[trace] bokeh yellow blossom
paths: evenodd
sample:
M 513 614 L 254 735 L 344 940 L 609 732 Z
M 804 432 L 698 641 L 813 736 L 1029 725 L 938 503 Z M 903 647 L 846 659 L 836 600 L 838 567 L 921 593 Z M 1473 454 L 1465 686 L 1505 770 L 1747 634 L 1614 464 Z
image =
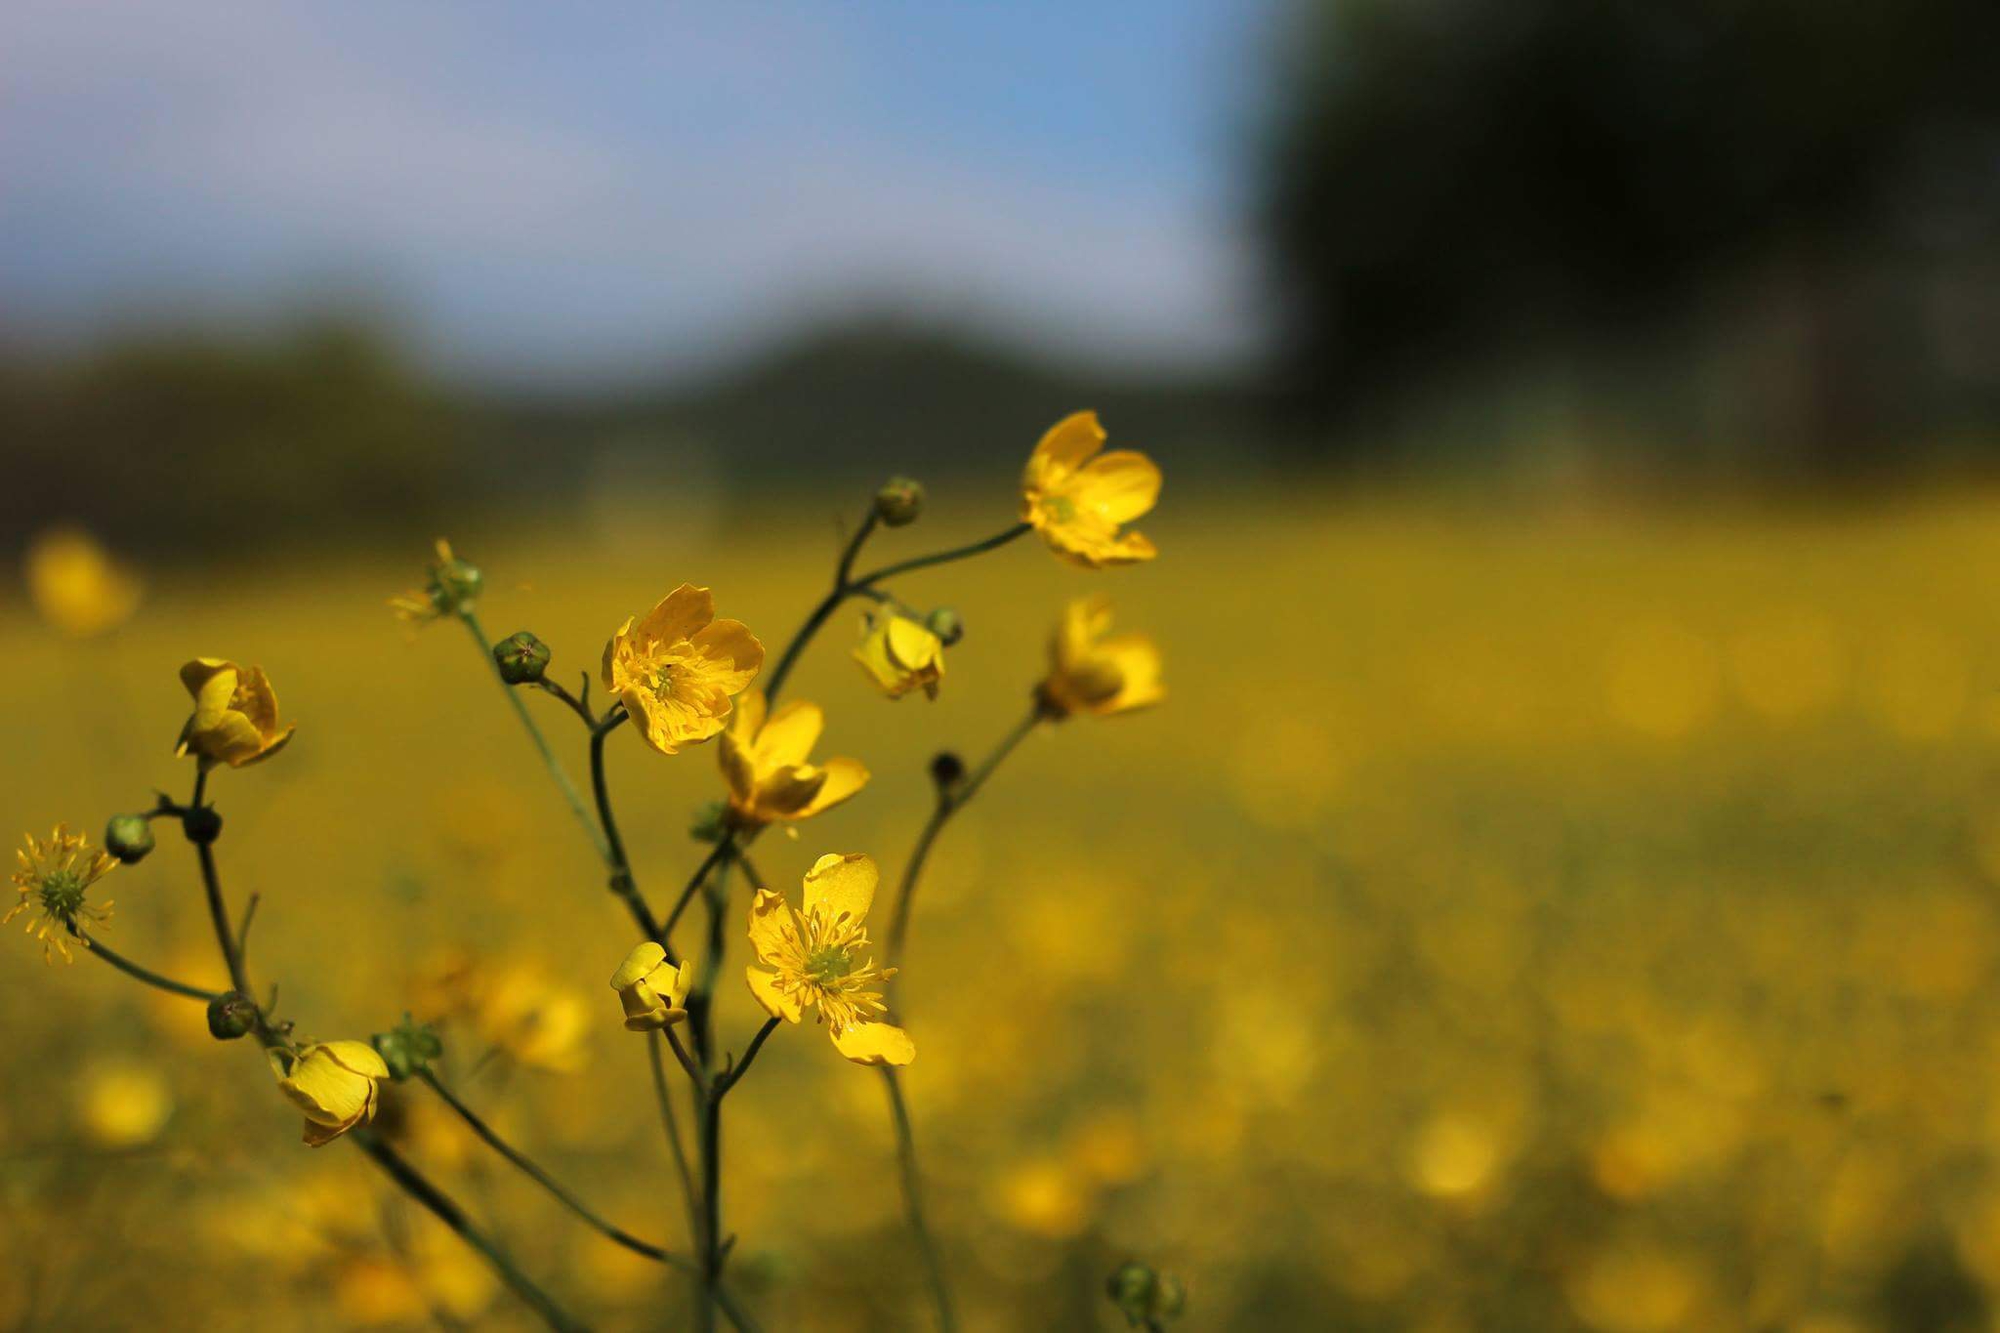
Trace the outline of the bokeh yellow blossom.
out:
M 120 627 L 135 613 L 143 598 L 143 584 L 89 533 L 77 527 L 64 526 L 43 531 L 29 544 L 24 569 L 29 596 L 38 614 L 57 631 L 74 638 L 94 638 Z
M 46 961 L 59 953 L 67 962 L 72 959 L 64 937 L 79 920 L 101 923 L 111 918 L 112 902 L 93 904 L 86 900 L 88 888 L 118 864 L 111 856 L 92 847 L 86 836 L 69 832 L 65 824 L 57 824 L 46 843 L 24 834 L 24 847 L 17 850 L 17 866 L 11 881 L 21 897 L 0 920 L 2 926 L 24 912 L 31 913 L 27 931 L 42 942 Z
M 719 739 L 719 756 L 732 818 L 741 827 L 755 828 L 777 821 L 794 821 L 811 817 L 856 795 L 869 779 L 869 771 L 857 760 L 837 757 L 814 765 L 809 756 L 825 724 L 821 708 L 803 700 L 788 703 L 767 716 L 765 695 L 755 688 L 740 696 L 730 723 Z
M 637 1032 L 659 1030 L 687 1019 L 685 1003 L 693 978 L 693 964 L 685 960 L 677 966 L 667 965 L 665 951 L 656 941 L 647 940 L 634 947 L 610 979 L 610 985 L 618 992 L 625 1014 L 624 1025 L 627 1030 Z
M 933 701 L 937 697 L 944 671 L 943 641 L 924 624 L 891 611 L 871 618 L 869 630 L 851 654 L 871 680 L 893 700 L 920 686 Z
M 708 740 L 723 730 L 733 696 L 745 690 L 763 666 L 764 648 L 741 621 L 715 618 L 712 592 L 684 583 L 659 602 L 643 620 L 628 619 L 606 646 L 602 666 L 603 685 L 621 700 L 647 744 L 664 754 L 675 754 L 681 746 Z
M 378 1107 L 380 1082 L 390 1075 L 380 1055 L 366 1042 L 342 1040 L 306 1045 L 283 1067 L 288 1058 L 274 1053 L 274 1068 L 278 1068 L 280 1089 L 305 1113 L 304 1141 L 316 1148 L 371 1120 Z
M 748 984 L 757 1001 L 771 1015 L 798 1024 L 806 1007 L 817 1007 L 817 1019 L 828 1026 L 835 1048 L 849 1060 L 868 1065 L 906 1065 L 914 1058 L 914 1043 L 900 1027 L 876 1019 L 886 1011 L 878 986 L 895 972 L 878 968 L 866 951 L 871 947 L 864 924 L 880 876 L 874 860 L 864 854 L 828 854 L 819 858 L 804 878 L 804 909 L 794 909 L 777 893 L 759 889 L 752 905 L 749 932 L 757 962 L 747 969 Z
M 108 1148 L 129 1148 L 155 1141 L 171 1117 L 176 1105 L 170 1085 L 158 1066 L 127 1059 L 97 1060 L 85 1068 L 75 1090 L 75 1103 L 80 1123 L 91 1141 Z
M 1112 614 L 1109 600 L 1100 596 L 1073 600 L 1066 608 L 1049 644 L 1050 669 L 1039 694 L 1048 708 L 1065 717 L 1082 711 L 1104 716 L 1157 704 L 1165 697 L 1158 647 L 1143 634 L 1109 635 Z
M 587 998 L 573 987 L 554 982 L 538 964 L 523 960 L 481 975 L 471 1018 L 477 1034 L 486 1045 L 518 1065 L 561 1073 L 576 1072 L 585 1066 L 592 1014 Z
M 204 768 L 223 762 L 237 769 L 270 758 L 288 743 L 296 727 L 280 727 L 276 695 L 261 667 L 241 668 L 226 659 L 204 657 L 191 660 L 180 669 L 180 679 L 195 702 L 195 710 L 182 729 L 175 753 L 179 756 L 195 755 Z
M 1063 418 L 1042 437 L 1023 471 L 1020 517 L 1036 529 L 1054 552 L 1069 562 L 1090 569 L 1150 560 L 1157 554 L 1153 543 L 1139 532 L 1120 529 L 1154 508 L 1163 480 L 1157 466 L 1145 454 L 1127 449 L 1099 453 L 1107 437 L 1094 412 L 1084 411 Z

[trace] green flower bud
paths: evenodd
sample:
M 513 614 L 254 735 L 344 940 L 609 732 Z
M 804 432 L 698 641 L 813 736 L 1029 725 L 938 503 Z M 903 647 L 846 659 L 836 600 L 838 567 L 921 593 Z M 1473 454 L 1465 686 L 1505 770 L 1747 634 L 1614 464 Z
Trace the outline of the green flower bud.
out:
M 931 611 L 925 622 L 927 627 L 947 647 L 954 645 L 960 641 L 964 632 L 963 622 L 958 612 L 952 607 L 939 607 Z
M 724 800 L 712 799 L 697 806 L 689 830 L 690 837 L 699 842 L 718 843 L 729 830 L 729 808 Z
M 440 1036 L 432 1024 L 414 1021 L 407 1013 L 402 1022 L 388 1032 L 373 1034 L 371 1043 L 388 1068 L 393 1081 L 402 1081 L 427 1069 L 429 1062 L 442 1056 L 443 1046 Z
M 107 824 L 104 839 L 105 849 L 121 863 L 134 864 L 140 861 L 154 849 L 155 840 L 150 823 L 144 816 L 133 814 L 121 814 L 113 817 Z
M 904 476 L 893 477 L 877 491 L 874 502 L 875 513 L 879 521 L 888 527 L 899 527 L 912 522 L 920 516 L 925 496 L 924 488 L 918 481 Z
M 1155 1327 L 1182 1314 L 1185 1306 L 1185 1289 L 1178 1278 L 1159 1274 L 1147 1264 L 1129 1260 L 1115 1270 L 1107 1282 L 1107 1294 L 1112 1303 L 1126 1316 L 1130 1327 Z
M 933 757 L 929 769 L 931 779 L 940 792 L 949 793 L 963 781 L 966 773 L 964 762 L 954 751 L 941 751 Z
M 542 680 L 552 656 L 549 648 L 532 633 L 523 630 L 493 645 L 492 654 L 502 679 L 509 685 L 531 684 Z
M 256 1024 L 256 1008 L 249 999 L 237 992 L 227 992 L 216 997 L 208 1003 L 206 1015 L 208 1028 L 214 1039 L 225 1041 L 239 1039 L 251 1031 Z
M 189 841 L 198 845 L 212 844 L 219 836 L 222 830 L 222 818 L 212 807 L 200 806 L 187 809 L 181 815 L 184 834 Z

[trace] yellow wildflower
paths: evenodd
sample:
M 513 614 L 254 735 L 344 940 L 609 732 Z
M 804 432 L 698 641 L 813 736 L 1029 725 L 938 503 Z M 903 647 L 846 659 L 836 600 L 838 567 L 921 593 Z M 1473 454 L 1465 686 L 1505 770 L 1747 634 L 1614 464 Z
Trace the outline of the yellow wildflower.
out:
M 1065 718 L 1081 711 L 1104 716 L 1156 704 L 1165 697 L 1159 651 L 1149 637 L 1140 634 L 1108 635 L 1112 617 L 1108 598 L 1092 597 L 1070 601 L 1049 643 L 1050 673 L 1040 686 L 1040 696 L 1049 710 Z
M 88 888 L 118 864 L 113 857 L 92 847 L 85 835 L 68 833 L 67 826 L 59 823 L 46 843 L 25 834 L 25 849 L 17 849 L 18 866 L 11 879 L 21 897 L 0 921 L 1 926 L 23 912 L 34 912 L 26 929 L 43 943 L 45 962 L 58 953 L 67 961 L 72 960 L 64 937 L 80 919 L 100 923 L 110 919 L 112 903 L 93 904 L 85 901 Z
M 798 1024 L 806 1007 L 817 1006 L 817 1019 L 828 1026 L 835 1048 L 847 1059 L 867 1065 L 906 1065 L 914 1058 L 914 1045 L 902 1028 L 876 1019 L 887 1011 L 878 988 L 896 969 L 878 969 L 867 953 L 870 943 L 863 924 L 880 877 L 873 859 L 863 854 L 830 854 L 821 857 L 804 878 L 804 910 L 793 909 L 780 894 L 759 889 L 752 906 L 749 931 L 757 962 L 746 970 L 750 991 L 769 1014 Z
M 1143 453 L 1127 450 L 1098 453 L 1107 438 L 1094 412 L 1078 412 L 1061 420 L 1044 435 L 1028 461 L 1022 480 L 1021 519 L 1037 529 L 1053 551 L 1070 562 L 1092 569 L 1153 559 L 1155 546 L 1139 532 L 1121 531 L 1121 526 L 1149 512 L 1156 502 L 1163 478 L 1157 466 Z
M 123 624 L 138 608 L 144 591 L 139 580 L 112 556 L 92 535 L 77 527 L 57 527 L 42 532 L 30 543 L 25 562 L 25 575 L 31 601 L 42 618 L 59 631 L 76 639 L 103 635 Z
M 523 1066 L 560 1072 L 576 1072 L 587 1064 L 587 1041 L 592 1027 L 592 1009 L 586 995 L 551 980 L 536 964 L 523 962 L 503 966 L 481 977 L 473 1023 L 481 1039 L 506 1057 Z
M 316 1148 L 373 1119 L 378 1105 L 380 1082 L 390 1074 L 380 1055 L 366 1042 L 344 1040 L 306 1045 L 294 1056 L 286 1057 L 273 1053 L 274 1067 L 279 1073 L 279 1087 L 305 1114 L 304 1141 Z
M 767 716 L 765 695 L 755 688 L 739 697 L 734 714 L 719 741 L 720 765 L 729 790 L 729 806 L 736 824 L 754 829 L 778 820 L 798 820 L 811 817 L 854 796 L 869 780 L 869 771 L 855 759 L 835 758 L 816 765 L 808 761 L 810 753 L 823 728 L 823 713 L 816 704 L 795 700 Z
M 891 612 L 871 618 L 869 631 L 851 654 L 874 683 L 894 700 L 920 685 L 930 699 L 936 699 L 944 672 L 943 642 L 927 626 L 913 619 Z
M 238 768 L 270 758 L 290 740 L 295 727 L 279 727 L 276 695 L 260 667 L 244 669 L 225 659 L 203 657 L 189 662 L 180 669 L 181 681 L 195 701 L 195 711 L 184 726 L 175 753 L 181 757 L 193 753 L 205 768 L 221 762 Z
M 722 731 L 731 708 L 731 697 L 743 691 L 761 670 L 765 649 L 741 621 L 715 619 L 711 590 L 682 583 L 637 624 L 629 618 L 606 646 L 602 667 L 603 686 L 620 698 L 648 745 L 665 754 L 675 754 L 680 746 L 706 741 Z
M 398 618 L 412 624 L 421 624 L 450 615 L 457 615 L 472 611 L 483 586 L 483 575 L 479 568 L 455 556 L 449 542 L 440 537 L 435 543 L 436 559 L 429 567 L 429 577 L 425 587 L 407 592 L 389 599 L 389 604 Z
M 634 947 L 609 981 L 619 995 L 625 1012 L 624 1027 L 634 1032 L 660 1030 L 687 1018 L 685 1003 L 693 978 L 693 964 L 685 961 L 676 967 L 667 966 L 663 947 L 650 939 Z

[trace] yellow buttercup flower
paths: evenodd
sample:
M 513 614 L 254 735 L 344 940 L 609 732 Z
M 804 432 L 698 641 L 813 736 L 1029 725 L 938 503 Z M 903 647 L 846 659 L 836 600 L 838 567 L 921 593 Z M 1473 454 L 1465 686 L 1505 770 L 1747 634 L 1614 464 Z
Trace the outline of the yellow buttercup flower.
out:
M 921 685 L 928 698 L 935 700 L 944 672 L 943 641 L 924 624 L 893 612 L 871 617 L 870 629 L 851 655 L 888 698 L 897 699 Z
M 1082 711 L 1104 716 L 1156 704 L 1165 697 L 1159 651 L 1150 638 L 1141 634 L 1108 635 L 1112 617 L 1108 598 L 1092 597 L 1070 601 L 1049 643 L 1050 671 L 1040 688 L 1040 697 L 1051 712 L 1066 717 Z
M 743 691 L 761 670 L 765 649 L 741 621 L 715 618 L 711 590 L 682 583 L 637 624 L 629 618 L 606 646 L 602 667 L 603 685 L 620 698 L 648 745 L 665 754 L 675 754 L 680 746 L 706 741 L 722 731 L 731 708 L 731 697 Z
M 25 560 L 25 573 L 30 599 L 41 617 L 60 632 L 79 639 L 100 636 L 118 627 L 131 617 L 142 601 L 143 587 L 139 580 L 86 531 L 73 527 L 59 527 L 42 532 L 30 543 Z
M 667 965 L 664 948 L 655 941 L 646 941 L 633 948 L 609 982 L 618 993 L 625 1013 L 624 1026 L 629 1031 L 656 1031 L 685 1020 L 687 1016 L 685 1002 L 693 980 L 693 964 L 685 961 L 676 967 Z
M 863 854 L 821 856 L 804 878 L 804 910 L 794 909 L 777 893 L 759 889 L 752 906 L 748 930 L 757 962 L 746 970 L 750 991 L 769 1014 L 798 1024 L 806 1007 L 817 1007 L 817 1020 L 826 1024 L 836 1048 L 848 1060 L 867 1065 L 907 1065 L 914 1057 L 914 1043 L 900 1027 L 877 1020 L 886 1010 L 879 987 L 896 969 L 878 969 L 867 953 L 871 943 L 863 926 L 880 876 L 873 859 Z
M 389 599 L 389 604 L 398 618 L 412 624 L 421 624 L 447 616 L 471 612 L 483 587 L 483 575 L 479 568 L 455 556 L 449 542 L 440 537 L 435 543 L 436 559 L 429 568 L 426 586 Z
M 279 1073 L 279 1088 L 305 1113 L 304 1142 L 318 1147 L 373 1119 L 378 1105 L 380 1082 L 390 1076 L 382 1057 L 366 1042 L 343 1040 L 308 1044 L 289 1057 L 273 1052 L 274 1069 Z
M 810 753 L 823 728 L 823 713 L 816 704 L 795 700 L 767 716 L 765 695 L 755 688 L 739 696 L 734 714 L 719 741 L 720 765 L 728 787 L 731 816 L 739 826 L 753 828 L 781 820 L 794 821 L 811 817 L 854 796 L 869 780 L 869 771 L 855 759 L 835 758 L 816 765 L 809 761 Z
M 1153 559 L 1157 549 L 1143 534 L 1120 529 L 1154 508 L 1162 483 L 1160 469 L 1145 454 L 1129 449 L 1099 453 L 1107 437 L 1094 412 L 1078 412 L 1061 420 L 1042 437 L 1026 466 L 1022 481 L 1021 520 L 1032 525 L 1059 556 L 1082 567 L 1099 568 Z
M 2 926 L 24 912 L 33 913 L 26 930 L 42 942 L 46 962 L 59 953 L 67 961 L 73 961 L 64 938 L 79 919 L 99 924 L 110 919 L 113 903 L 92 904 L 85 900 L 89 887 L 118 865 L 114 858 L 92 847 L 85 835 L 68 833 L 67 826 L 59 823 L 46 843 L 26 834 L 24 849 L 17 849 L 17 866 L 11 881 L 21 897 L 0 921 Z
M 203 657 L 189 662 L 180 669 L 181 681 L 195 701 L 195 711 L 184 726 L 175 752 L 179 756 L 194 754 L 205 768 L 223 762 L 238 768 L 267 759 L 284 747 L 296 728 L 279 726 L 276 695 L 260 667 L 242 668 L 224 659 Z

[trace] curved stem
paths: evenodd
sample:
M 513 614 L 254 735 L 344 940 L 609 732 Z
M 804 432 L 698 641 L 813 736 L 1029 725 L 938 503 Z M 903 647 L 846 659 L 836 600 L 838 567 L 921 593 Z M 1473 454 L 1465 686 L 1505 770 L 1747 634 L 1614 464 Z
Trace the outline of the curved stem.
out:
M 734 852 L 736 834 L 732 831 L 724 835 L 705 858 L 684 886 L 660 933 L 655 937 L 667 951 L 669 961 L 675 961 L 671 944 L 667 938 L 697 891 L 711 872 Z
M 545 737 L 525 706 L 516 688 L 506 682 L 492 656 L 492 646 L 475 615 L 469 610 L 460 612 L 459 617 L 507 698 L 511 707 L 529 736 L 542 760 L 576 818 L 601 856 L 608 859 L 609 849 L 590 816 L 579 792 L 554 755 Z
M 417 1070 L 417 1077 L 442 1099 L 482 1140 L 586 1222 L 615 1243 L 651 1259 L 684 1267 L 689 1265 L 658 1246 L 641 1240 L 606 1220 L 557 1182 L 544 1170 L 504 1140 L 430 1071 L 426 1068 Z
M 360 1128 L 350 1132 L 349 1137 L 408 1194 L 422 1204 L 484 1258 L 510 1289 L 534 1310 L 547 1326 L 561 1333 L 584 1333 L 586 1326 L 565 1312 L 553 1299 L 519 1269 L 505 1251 L 472 1222 L 463 1209 L 368 1128 Z
M 741 1060 L 716 1080 L 711 1097 L 714 1102 L 719 1104 L 724 1095 L 746 1074 L 765 1041 L 782 1021 L 776 1017 L 770 1017 L 760 1028 L 746 1049 Z
M 852 590 L 851 575 L 853 565 L 862 547 L 877 525 L 878 515 L 872 504 L 864 518 L 846 545 L 837 564 L 832 588 L 795 633 L 766 679 L 765 688 L 767 703 L 773 704 L 805 647 Z
M 993 536 L 963 547 L 909 559 L 882 567 L 853 581 L 852 586 L 857 588 L 870 586 L 879 582 L 905 573 L 978 555 L 1005 545 L 1032 530 L 1032 525 L 1021 522 Z
M 219 994 L 168 978 L 127 959 L 71 923 L 68 927 L 70 934 L 79 940 L 86 950 L 133 978 L 162 991 L 195 1000 L 209 1002 L 220 998 Z
M 940 1333 L 953 1333 L 956 1327 L 954 1308 L 940 1250 L 928 1225 L 922 1197 L 922 1186 L 912 1127 L 896 1069 L 885 1065 L 882 1069 L 898 1137 L 898 1151 L 902 1188 L 911 1229 L 916 1239 L 929 1284 Z
M 590 764 L 594 798 L 602 828 L 605 859 L 611 871 L 610 888 L 625 903 L 635 922 L 647 938 L 658 940 L 668 951 L 669 961 L 674 961 L 663 931 L 636 884 L 612 808 L 605 765 L 605 741 L 608 736 L 627 720 L 627 713 L 615 707 L 603 721 L 592 728 L 590 743 Z

